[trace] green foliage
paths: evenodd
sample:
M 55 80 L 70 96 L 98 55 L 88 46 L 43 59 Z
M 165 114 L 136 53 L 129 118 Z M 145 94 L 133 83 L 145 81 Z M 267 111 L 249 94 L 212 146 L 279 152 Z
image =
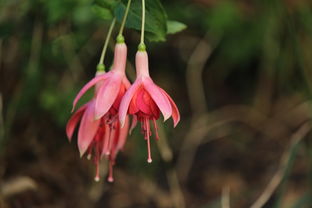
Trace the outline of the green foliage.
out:
M 176 21 L 168 21 L 167 15 L 162 5 L 159 0 L 146 0 L 146 25 L 145 23 L 146 38 L 150 41 L 166 41 L 166 34 L 174 34 L 183 30 L 187 27 L 184 24 Z M 118 2 L 109 0 L 97 0 L 93 6 L 93 10 L 97 16 L 102 19 L 106 20 L 113 19 L 111 18 L 116 15 L 117 21 L 121 22 L 124 15 L 127 3 L 127 0 L 122 0 Z M 132 1 L 125 27 L 141 31 L 141 24 L 142 8 L 141 1 Z
M 162 6 L 158 0 L 150 0 L 146 2 L 146 22 L 145 29 L 147 33 L 146 36 L 150 41 L 164 41 L 167 32 L 166 19 L 166 15 L 165 11 Z M 141 20 L 142 12 L 141 1 L 133 1 L 131 6 L 129 12 L 128 18 L 126 23 L 126 27 L 138 30 L 142 29 L 141 28 Z M 115 10 L 115 14 L 118 21 L 121 21 L 125 11 L 127 0 L 125 0 L 120 2 L 117 6 Z
M 116 6 L 118 2 L 113 0 L 96 0 L 93 6 L 92 7 L 94 13 L 100 18 L 105 20 L 109 20 L 113 18 L 114 14 L 114 9 Z
M 92 7 L 93 11 L 96 15 L 102 19 L 107 20 L 109 20 L 113 18 L 113 14 L 112 14 L 111 10 L 108 9 L 100 6 L 98 5 L 93 5 Z
M 167 34 L 174 34 L 184 30 L 184 28 L 185 30 L 187 26 L 185 24 L 181 23 L 182 22 L 168 20 L 167 23 Z

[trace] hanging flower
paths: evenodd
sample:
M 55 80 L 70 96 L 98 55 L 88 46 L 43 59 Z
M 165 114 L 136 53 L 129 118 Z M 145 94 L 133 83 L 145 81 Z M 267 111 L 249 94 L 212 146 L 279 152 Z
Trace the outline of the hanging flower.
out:
M 116 155 L 121 149 L 125 143 L 129 128 L 128 119 L 123 127 L 121 127 L 118 118 L 118 111 L 121 100 L 126 91 L 130 87 L 130 83 L 125 75 L 125 71 L 127 52 L 127 46 L 123 43 L 117 43 L 115 49 L 114 61 L 111 72 L 105 73 L 99 73 L 89 82 L 83 87 L 76 97 L 73 103 L 73 110 L 81 97 L 87 90 L 94 86 L 95 86 L 95 94 L 92 100 L 80 108 L 78 110 L 69 121 L 66 129 L 69 140 L 71 140 L 72 135 L 77 124 L 81 119 L 78 135 L 78 146 L 81 157 L 88 151 L 88 157 L 93 159 L 96 165 L 96 175 L 95 180 L 99 181 L 99 162 L 103 155 L 107 156 L 110 162 L 109 175 L 108 180 L 113 182 L 113 172 L 112 168 L 115 162 Z
M 81 158 L 87 151 L 89 160 L 92 158 L 96 166 L 96 173 L 95 180 L 99 182 L 99 163 L 104 155 L 108 157 L 109 161 L 109 172 L 108 181 L 113 182 L 113 168 L 117 154 L 123 147 L 125 143 L 129 128 L 129 120 L 130 119 L 126 118 L 126 124 L 121 128 L 119 121 L 114 122 L 114 124 L 107 124 L 104 118 L 97 120 L 94 119 L 94 100 L 92 100 L 80 108 L 77 112 L 75 112 L 68 122 L 66 127 L 66 131 L 69 141 L 71 141 L 73 133 L 80 120 L 80 124 L 78 132 L 78 146 L 80 153 Z
M 157 140 L 158 138 L 157 126 L 156 122 L 160 115 L 160 111 L 163 115 L 164 121 L 172 116 L 174 123 L 174 128 L 180 120 L 180 115 L 178 109 L 176 105 L 169 95 L 162 89 L 156 85 L 150 77 L 149 73 L 148 62 L 148 56 L 146 51 L 138 51 L 136 55 L 136 67 L 137 77 L 134 83 L 128 90 L 124 96 L 121 102 L 119 110 L 119 118 L 122 126 L 126 123 L 127 114 L 133 115 L 134 117 L 131 130 L 135 125 L 138 120 L 141 124 L 142 131 L 144 135 L 145 140 L 147 140 L 148 157 L 147 161 L 150 163 L 152 162 L 150 146 L 150 138 L 151 134 L 150 125 L 151 120 L 155 130 L 155 136 Z
M 107 73 L 97 76 L 86 84 L 80 91 L 76 97 L 73 103 L 73 110 L 79 100 L 87 90 L 94 86 L 98 83 L 103 83 L 99 86 L 95 88 L 97 92 L 95 96 L 94 113 L 95 119 L 99 119 L 105 115 L 105 119 L 111 123 L 116 120 L 120 103 L 121 100 L 127 89 L 130 87 L 130 83 L 126 77 L 125 72 L 127 53 L 127 47 L 125 43 L 117 43 L 115 47 L 115 52 L 113 65 L 111 70 Z

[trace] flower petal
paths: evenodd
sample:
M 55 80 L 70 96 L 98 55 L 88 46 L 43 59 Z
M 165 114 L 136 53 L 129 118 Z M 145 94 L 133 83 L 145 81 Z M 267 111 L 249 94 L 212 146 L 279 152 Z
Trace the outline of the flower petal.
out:
M 80 91 L 75 98 L 73 104 L 72 113 L 76 105 L 79 100 L 87 90 L 88 90 L 100 81 L 106 79 L 109 74 L 110 73 L 106 73 L 106 74 L 99 75 L 95 77 L 86 84 Z
M 133 96 L 139 88 L 141 84 L 142 84 L 140 80 L 136 80 L 132 86 L 128 89 L 123 98 L 120 104 L 119 111 L 119 118 L 121 126 L 122 127 L 124 126 L 125 122 L 126 116 L 128 112 L 129 105 L 131 101 Z
M 88 105 L 88 103 L 84 105 L 77 110 L 71 117 L 68 122 L 66 126 L 66 133 L 69 141 L 71 141 L 73 133 L 78 123 L 82 116 L 85 111 L 85 110 Z
M 137 96 L 135 100 L 136 100 L 136 104 L 139 110 L 143 112 L 148 115 L 151 115 L 152 113 L 150 107 L 153 103 L 154 102 L 148 93 L 143 89 L 142 89 L 138 91 Z
M 120 75 L 115 74 L 117 75 L 113 76 L 111 76 L 107 83 L 103 84 L 103 85 L 99 90 L 96 97 L 95 106 L 95 119 L 97 119 L 101 118 L 104 114 L 108 112 L 111 107 L 116 99 L 119 93 L 119 91 L 121 84 L 122 79 L 121 79 Z
M 94 102 L 91 102 L 87 109 L 82 117 L 80 126 L 78 134 L 78 146 L 80 153 L 81 158 L 86 151 L 94 138 L 97 132 L 100 122 L 100 120 L 94 120 Z
M 162 93 L 162 89 L 155 84 L 154 83 L 151 79 L 146 77 L 145 79 L 144 77 L 143 83 L 145 88 L 148 92 L 152 98 L 159 108 L 162 113 L 164 117 L 164 121 L 168 119 L 171 115 L 172 114 L 172 110 L 170 102 L 166 96 Z
M 161 89 L 163 94 L 167 96 L 166 97 L 169 99 L 172 109 L 172 117 L 174 122 L 174 126 L 175 128 L 177 124 L 178 124 L 180 120 L 180 114 L 178 109 L 175 103 L 171 97 L 162 89 Z

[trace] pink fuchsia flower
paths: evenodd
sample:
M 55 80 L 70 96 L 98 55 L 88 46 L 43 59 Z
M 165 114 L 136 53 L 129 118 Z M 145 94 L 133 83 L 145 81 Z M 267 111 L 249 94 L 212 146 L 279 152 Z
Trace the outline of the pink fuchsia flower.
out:
M 149 73 L 148 62 L 148 56 L 146 51 L 138 51 L 136 55 L 136 68 L 137 76 L 135 81 L 132 86 L 128 89 L 121 102 L 119 110 L 119 118 L 122 126 L 126 121 L 127 114 L 133 115 L 134 117 L 131 129 L 134 127 L 137 121 L 141 122 L 141 126 L 144 137 L 147 141 L 148 157 L 147 162 L 152 162 L 150 146 L 150 138 L 151 134 L 150 125 L 150 121 L 152 121 L 155 131 L 155 136 L 158 140 L 157 126 L 156 121 L 159 117 L 161 111 L 165 120 L 172 116 L 174 123 L 174 127 L 177 125 L 180 119 L 180 115 L 178 109 L 176 105 L 169 95 L 162 89 L 156 85 L 150 77 Z
M 112 124 L 108 124 L 105 120 L 104 117 L 98 120 L 94 120 L 94 113 L 95 109 L 94 105 L 94 100 L 92 100 L 80 108 L 73 115 L 68 122 L 66 128 L 66 133 L 70 142 L 75 129 L 80 120 L 80 126 L 78 132 L 78 147 L 80 152 L 81 158 L 86 151 L 88 154 L 88 158 L 91 159 L 92 158 L 96 166 L 96 173 L 95 180 L 99 182 L 99 163 L 103 156 L 107 156 L 109 161 L 109 172 L 108 181 L 113 183 L 113 167 L 117 154 L 123 147 L 126 141 L 127 136 L 129 129 L 129 120 L 127 117 L 125 124 L 122 128 L 118 120 Z
M 127 124 L 121 128 L 117 116 L 119 106 L 121 99 L 130 85 L 130 84 L 125 75 L 125 68 L 127 52 L 127 48 L 125 44 L 117 44 L 115 48 L 115 54 L 113 66 L 111 71 L 107 73 L 100 72 L 88 83 L 82 89 L 74 100 L 73 109 L 82 95 L 89 89 L 95 85 L 95 94 L 92 100 L 80 108 L 78 110 L 71 118 L 68 123 L 66 129 L 69 140 L 71 140 L 74 130 L 79 122 L 80 120 L 80 125 L 78 133 L 78 146 L 81 157 L 88 151 L 88 158 L 93 158 L 96 165 L 96 175 L 95 180 L 99 181 L 99 160 L 105 155 L 107 156 L 110 162 L 110 171 L 108 180 L 113 182 L 112 169 L 117 154 L 121 149 L 125 143 L 129 128 L 128 121 L 126 121 Z
M 73 110 L 77 103 L 84 93 L 92 87 L 99 83 L 102 83 L 96 89 L 95 101 L 94 108 L 94 115 L 95 119 L 99 119 L 105 115 L 105 118 L 111 122 L 116 119 L 120 103 L 121 100 L 126 91 L 130 87 L 130 83 L 126 77 L 125 72 L 127 53 L 127 46 L 123 43 L 117 43 L 115 47 L 114 62 L 111 70 L 107 73 L 97 76 L 87 83 L 80 91 L 76 97 L 73 103 Z

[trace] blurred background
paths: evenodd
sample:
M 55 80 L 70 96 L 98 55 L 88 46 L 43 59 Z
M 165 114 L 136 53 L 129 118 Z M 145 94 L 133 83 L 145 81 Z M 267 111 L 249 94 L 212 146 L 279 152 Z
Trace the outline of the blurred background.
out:
M 168 17 L 187 24 L 187 29 L 173 35 L 168 35 L 165 42 L 147 42 L 150 59 L 150 70 L 154 81 L 169 93 L 178 105 L 181 115 L 181 121 L 175 129 L 171 120 L 164 123 L 159 122 L 160 141 L 152 140 L 153 164 L 146 164 L 146 145 L 138 127 L 129 138 L 124 150 L 119 154 L 115 168 L 115 183 L 106 183 L 107 165 L 104 160 L 101 168 L 102 179 L 98 184 L 93 180 L 95 169 L 93 164 L 85 158 L 80 159 L 75 138 L 70 145 L 65 134 L 65 125 L 69 118 L 73 98 L 85 83 L 93 77 L 110 22 L 99 19 L 91 9 L 93 2 L 89 0 L 0 0 L 0 208 L 103 208 L 229 208 L 258 207 L 277 208 L 312 208 L 312 161 L 311 120 L 312 112 L 312 3 L 308 0 L 178 0 L 162 1 Z M 134 58 L 140 33 L 127 29 L 125 33 L 129 54 L 128 72 L 130 80 L 134 78 Z M 111 41 L 106 63 L 112 63 L 114 41 Z

